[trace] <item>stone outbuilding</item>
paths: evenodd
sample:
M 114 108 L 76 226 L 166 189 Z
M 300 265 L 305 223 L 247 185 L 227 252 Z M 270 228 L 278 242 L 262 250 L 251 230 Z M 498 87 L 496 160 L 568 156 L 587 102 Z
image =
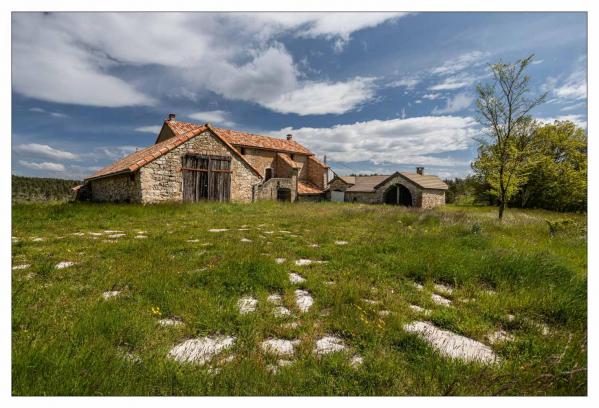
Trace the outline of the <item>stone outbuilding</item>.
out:
M 319 161 L 312 152 L 298 143 L 289 135 L 284 139 L 258 135 L 214 127 L 209 124 L 197 124 L 177 121 L 173 113 L 164 123 L 154 145 L 137 151 L 100 170 L 85 180 L 83 185 L 77 188 L 78 197 L 98 201 L 152 203 L 171 201 L 176 202 L 219 201 L 250 202 L 263 199 L 287 201 L 324 199 L 328 178 L 329 167 Z
M 391 175 L 357 176 L 334 176 L 329 185 L 328 197 L 333 201 L 346 202 L 354 202 L 374 204 L 391 204 L 422 208 L 431 208 L 445 204 L 445 193 L 448 187 L 439 177 L 432 175 L 424 175 L 424 168 L 418 167 L 416 173 L 404 172 L 397 172 Z

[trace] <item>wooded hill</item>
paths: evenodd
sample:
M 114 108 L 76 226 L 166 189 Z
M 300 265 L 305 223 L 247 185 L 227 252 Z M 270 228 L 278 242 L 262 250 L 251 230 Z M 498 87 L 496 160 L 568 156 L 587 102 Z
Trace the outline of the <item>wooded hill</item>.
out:
M 75 195 L 71 188 L 81 184 L 81 181 L 50 178 L 27 177 L 12 175 L 12 201 L 66 201 L 74 199 Z

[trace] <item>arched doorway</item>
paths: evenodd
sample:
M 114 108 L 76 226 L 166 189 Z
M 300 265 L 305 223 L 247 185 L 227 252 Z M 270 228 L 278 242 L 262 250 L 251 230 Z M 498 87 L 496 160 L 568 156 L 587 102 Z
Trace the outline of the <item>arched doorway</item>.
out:
M 413 201 L 412 196 L 409 190 L 404 186 L 400 184 L 395 184 L 387 189 L 384 194 L 384 202 L 387 204 L 397 205 L 401 205 L 410 207 L 413 205 Z

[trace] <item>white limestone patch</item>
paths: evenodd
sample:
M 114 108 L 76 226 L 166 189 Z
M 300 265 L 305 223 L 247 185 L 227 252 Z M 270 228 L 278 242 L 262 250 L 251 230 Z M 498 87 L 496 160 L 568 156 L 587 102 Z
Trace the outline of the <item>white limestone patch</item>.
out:
M 327 354 L 335 352 L 339 352 L 346 349 L 344 342 L 341 338 L 334 336 L 325 336 L 320 339 L 316 341 L 316 346 L 314 352 L 319 355 Z
M 312 297 L 308 291 L 298 289 L 298 290 L 295 291 L 296 303 L 301 312 L 307 312 L 313 304 L 314 302 Z
M 257 306 L 258 300 L 250 296 L 245 296 L 239 299 L 237 304 L 239 309 L 240 314 L 245 314 L 250 313 L 255 311 Z
M 277 374 L 278 373 L 280 368 L 291 366 L 293 363 L 293 361 L 289 360 L 278 359 L 276 366 L 271 364 L 267 365 L 267 370 L 273 374 Z
M 187 240 L 186 241 L 186 242 L 191 243 L 196 243 L 200 241 L 199 239 L 189 239 Z
M 261 347 L 264 352 L 269 354 L 289 356 L 294 354 L 296 346 L 300 344 L 300 340 L 273 339 L 269 339 L 262 342 Z
M 443 355 L 450 358 L 459 359 L 468 362 L 479 362 L 485 364 L 491 364 L 497 362 L 499 359 L 490 347 L 477 341 L 457 334 L 450 331 L 441 329 L 428 322 L 421 321 L 417 321 L 403 326 L 404 330 L 410 333 L 415 333 L 426 341 Z
M 275 308 L 273 312 L 274 316 L 279 318 L 282 317 L 286 317 L 291 315 L 291 311 L 287 308 L 282 306 L 279 306 Z
M 207 230 L 212 233 L 217 233 L 224 232 L 228 231 L 228 229 L 224 228 L 215 228 Z
M 440 293 L 445 294 L 452 294 L 453 290 L 453 288 L 449 286 L 442 284 L 435 284 L 434 286 L 434 290 Z
M 359 368 L 363 363 L 364 361 L 363 357 L 359 356 L 360 355 L 356 355 L 352 357 L 350 361 L 350 366 L 355 369 Z
M 384 317 L 386 317 L 390 315 L 392 313 L 388 310 L 382 310 L 378 312 L 379 316 Z
M 202 243 L 201 246 L 208 247 L 206 246 L 210 246 L 213 244 L 211 243 Z
M 507 332 L 503 330 L 499 330 L 497 331 L 492 333 L 487 336 L 487 338 L 490 344 L 498 344 L 514 340 L 514 336 Z
M 321 246 L 318 244 L 315 243 L 307 245 L 312 248 L 318 248 Z
M 168 353 L 168 357 L 180 363 L 192 363 L 200 365 L 204 364 L 223 351 L 230 348 L 235 343 L 235 338 L 230 336 L 214 336 L 191 339 L 189 339 L 173 347 Z
M 94 232 L 88 232 L 88 234 L 93 236 L 95 237 L 104 235 L 102 233 Z
M 452 301 L 442 296 L 433 293 L 432 295 L 431 293 L 431 300 L 436 304 L 441 305 L 446 307 L 450 307 L 452 303 Z
M 291 234 L 291 231 L 283 230 L 279 230 L 278 232 L 282 234 Z
M 252 241 L 252 240 L 247 238 L 243 238 L 239 241 L 246 243 L 251 243 Z
M 328 286 L 332 286 L 336 284 L 336 282 L 334 281 L 326 281 L 324 284 Z
M 115 230 L 104 230 L 103 233 L 106 234 L 115 234 L 122 233 L 125 231 Z
M 276 264 L 283 264 L 286 260 L 286 258 L 276 258 L 275 261 Z
M 313 260 L 307 259 L 300 259 L 295 261 L 295 265 L 300 266 L 307 266 L 313 264 L 324 264 L 328 262 L 328 261 Z
M 381 303 L 381 302 L 377 300 L 367 299 L 362 299 L 363 302 L 370 305 L 377 305 Z
M 145 235 L 137 235 L 133 238 L 138 239 L 144 239 L 149 238 Z
M 16 265 L 12 266 L 12 270 L 22 270 L 30 268 L 31 265 L 29 264 L 18 264 L 20 265 Z
M 109 291 L 103 292 L 102 296 L 105 300 L 119 296 L 121 292 L 116 290 L 114 291 Z
M 424 288 L 424 286 L 419 283 L 415 282 L 413 282 L 413 286 L 418 290 L 422 291 Z
M 251 229 L 243 227 L 241 228 L 236 229 L 239 231 L 248 231 Z
M 44 238 L 40 237 L 31 237 L 31 241 L 36 242 L 40 242 L 45 240 Z
M 164 318 L 159 320 L 158 323 L 160 326 L 165 327 L 175 326 L 179 326 L 183 325 L 183 321 L 178 318 L 174 317 L 172 318 Z
M 62 261 L 55 265 L 56 270 L 57 269 L 62 269 L 70 267 L 74 265 L 76 263 L 69 261 Z
M 83 236 L 86 234 L 82 232 L 74 232 L 76 233 L 72 233 L 71 235 L 78 236 Z
M 262 233 L 266 234 L 270 234 L 268 235 L 273 234 L 274 234 L 274 231 L 265 231 Z
M 336 242 L 335 240 L 335 245 L 339 245 L 341 246 L 346 245 L 350 242 L 343 240 L 337 240 Z
M 516 317 L 514 316 L 516 315 L 510 314 L 507 315 L 507 319 L 510 323 L 511 322 L 515 321 Z
M 275 294 L 272 294 L 267 297 L 267 301 L 272 304 L 276 304 L 277 305 L 281 303 L 282 299 L 281 295 L 277 293 L 273 293 Z
M 409 305 L 410 309 L 418 313 L 422 313 L 427 316 L 431 314 L 432 312 L 431 310 L 423 308 L 417 305 L 411 304 Z
M 121 233 L 115 233 L 117 234 L 112 234 L 107 236 L 108 238 L 113 239 L 119 238 L 124 236 L 127 234 Z
M 289 281 L 294 284 L 305 282 L 305 277 L 304 279 L 301 275 L 294 273 L 289 273 Z

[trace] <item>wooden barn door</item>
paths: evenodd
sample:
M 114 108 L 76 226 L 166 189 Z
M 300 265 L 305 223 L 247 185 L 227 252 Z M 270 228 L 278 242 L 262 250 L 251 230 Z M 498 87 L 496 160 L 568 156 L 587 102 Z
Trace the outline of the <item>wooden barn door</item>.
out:
M 196 202 L 204 200 L 223 201 L 229 201 L 230 197 L 230 181 L 231 177 L 230 162 L 230 158 L 218 156 L 206 156 L 188 155 L 183 158 L 182 168 L 183 178 L 183 201 L 188 202 Z

